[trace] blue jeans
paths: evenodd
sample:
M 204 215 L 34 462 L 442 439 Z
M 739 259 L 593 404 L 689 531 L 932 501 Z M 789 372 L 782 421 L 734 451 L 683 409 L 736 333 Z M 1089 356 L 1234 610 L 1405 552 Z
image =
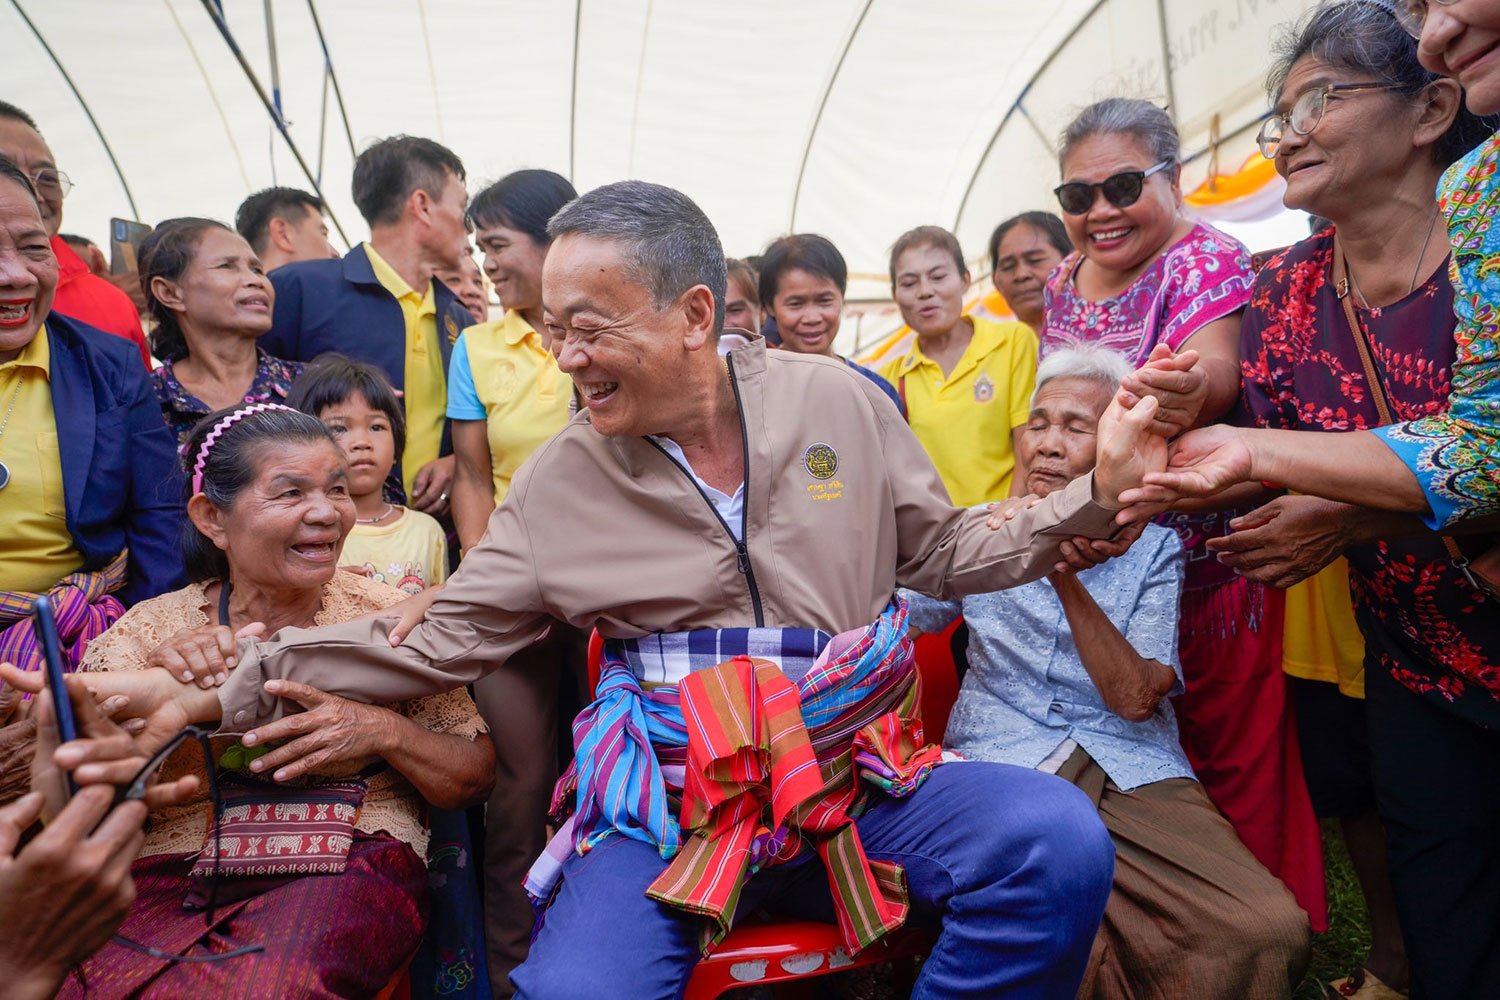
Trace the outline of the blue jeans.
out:
M 916 793 L 904 799 L 881 798 L 856 823 L 869 858 L 900 863 L 906 870 L 913 922 L 942 930 L 918 980 L 911 1000 L 971 997 L 1071 1000 L 1078 989 L 1112 884 L 1114 847 L 1094 805 L 1076 787 L 1051 775 L 1001 764 L 966 762 L 939 766 Z M 529 1000 L 586 1000 L 623 995 L 660 1000 L 680 997 L 696 961 L 700 919 L 658 904 L 643 893 L 666 866 L 651 846 L 616 836 L 565 865 L 564 880 L 526 961 L 511 974 L 519 998 Z M 745 888 L 739 913 L 763 910 L 776 919 L 834 919 L 824 866 L 815 856 L 810 861 L 769 868 L 753 876 Z

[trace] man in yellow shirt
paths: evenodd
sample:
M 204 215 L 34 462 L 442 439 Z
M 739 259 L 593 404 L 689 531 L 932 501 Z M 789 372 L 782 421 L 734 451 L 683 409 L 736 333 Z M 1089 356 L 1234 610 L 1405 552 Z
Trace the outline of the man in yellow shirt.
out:
M 407 421 L 407 443 L 399 462 L 402 488 L 411 507 L 439 517 L 447 512 L 454 470 L 446 418 L 446 372 L 452 345 L 471 317 L 449 287 L 434 278 L 435 271 L 457 268 L 468 249 L 467 196 L 463 163 L 450 150 L 428 139 L 399 135 L 376 143 L 359 155 L 353 171 L 353 199 L 370 227 L 370 238 L 340 259 L 298 261 L 279 268 L 270 276 L 277 293 L 272 328 L 260 341 L 266 352 L 286 360 L 307 361 L 331 351 L 379 366 L 403 396 Z

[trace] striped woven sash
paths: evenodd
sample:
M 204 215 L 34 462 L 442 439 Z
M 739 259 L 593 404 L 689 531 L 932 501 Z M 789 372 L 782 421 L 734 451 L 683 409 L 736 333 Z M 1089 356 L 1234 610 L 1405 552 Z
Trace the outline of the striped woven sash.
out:
M 870 627 L 832 637 L 806 675 L 794 684 L 775 661 L 740 654 L 685 677 L 679 685 L 643 692 L 632 669 L 621 659 L 605 663 L 596 700 L 573 724 L 578 757 L 554 794 L 555 807 L 575 798 L 577 809 L 528 877 L 528 888 L 539 900 L 549 899 L 560 873 L 563 844 L 583 854 L 612 833 L 651 843 L 670 864 L 647 894 L 670 905 L 706 916 L 705 949 L 720 941 L 733 924 L 742 886 L 756 869 L 789 861 L 811 846 L 825 862 L 846 946 L 856 952 L 902 924 L 908 908 L 901 867 L 866 858 L 854 822 L 872 788 L 900 797 L 913 792 L 940 761 L 940 748 L 925 744 L 915 712 L 917 690 L 904 602 L 895 600 Z M 681 811 L 673 809 L 672 792 L 681 791 Z
M 54 606 L 65 669 L 76 669 L 90 641 L 100 635 L 124 614 L 124 606 L 110 594 L 124 585 L 128 574 L 128 553 L 123 552 L 108 565 L 97 571 L 80 571 L 64 577 L 47 592 Z M 23 670 L 40 670 L 43 665 L 41 646 L 30 615 L 33 603 L 41 594 L 23 591 L 0 591 L 0 661 L 12 663 Z

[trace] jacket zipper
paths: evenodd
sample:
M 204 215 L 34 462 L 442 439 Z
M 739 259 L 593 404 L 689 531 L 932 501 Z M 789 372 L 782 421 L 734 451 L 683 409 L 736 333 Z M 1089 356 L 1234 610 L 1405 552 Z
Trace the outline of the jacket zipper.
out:
M 752 601 L 756 627 L 764 627 L 763 606 L 750 559 L 747 545 L 744 539 L 748 535 L 749 463 L 748 437 L 740 394 L 731 361 L 726 357 L 726 363 L 740 421 L 744 478 L 740 537 L 736 538 L 728 524 L 694 475 L 653 439 L 647 438 L 648 442 L 683 472 L 735 545 L 738 571 L 745 577 Z

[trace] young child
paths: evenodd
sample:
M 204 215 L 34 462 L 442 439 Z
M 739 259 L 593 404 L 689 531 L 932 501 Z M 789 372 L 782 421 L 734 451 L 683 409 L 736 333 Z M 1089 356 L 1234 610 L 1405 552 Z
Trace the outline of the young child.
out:
M 375 367 L 332 355 L 309 366 L 291 387 L 287 404 L 319 418 L 339 441 L 349 465 L 349 490 L 356 508 L 356 524 L 345 541 L 340 565 L 412 595 L 447 579 L 447 547 L 443 529 L 431 515 L 385 501 L 382 488 L 405 444 L 404 408 L 383 373 Z

